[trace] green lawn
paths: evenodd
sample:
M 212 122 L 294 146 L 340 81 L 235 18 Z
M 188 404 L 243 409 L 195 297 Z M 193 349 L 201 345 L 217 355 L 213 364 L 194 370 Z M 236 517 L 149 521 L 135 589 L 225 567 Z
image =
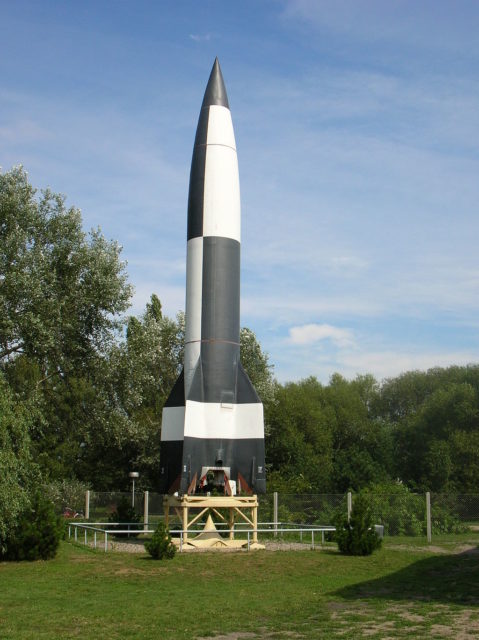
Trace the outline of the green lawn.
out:
M 0 564 L 0 639 L 116 638 L 178 640 L 227 635 L 228 640 L 263 638 L 412 638 L 479 637 L 479 553 L 460 547 L 444 539 L 443 547 L 448 553 L 430 553 L 410 544 L 398 545 L 388 541 L 385 548 L 370 557 L 356 558 L 340 556 L 334 548 L 312 551 L 268 551 L 228 553 L 215 552 L 177 555 L 172 561 L 156 562 L 143 555 L 96 551 L 63 542 L 56 560 L 47 562 Z M 470 534 L 460 540 L 461 544 L 477 545 L 479 536 Z

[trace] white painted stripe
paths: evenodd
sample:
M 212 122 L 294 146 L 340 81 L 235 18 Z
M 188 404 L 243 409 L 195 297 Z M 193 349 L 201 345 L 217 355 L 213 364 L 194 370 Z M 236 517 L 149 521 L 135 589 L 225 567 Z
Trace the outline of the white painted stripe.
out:
M 185 406 L 180 407 L 163 407 L 162 416 L 161 441 L 183 441 L 184 437 L 184 426 Z
M 217 105 L 211 105 L 209 109 L 209 113 L 207 137 L 207 144 L 217 144 L 229 146 L 234 149 L 236 148 L 233 126 L 230 110 L 225 107 Z
M 203 212 L 203 235 L 225 237 L 240 241 L 240 190 L 237 158 L 236 151 L 228 146 L 208 145 L 206 153 Z
M 202 302 L 203 258 L 203 237 L 197 237 L 189 240 L 187 244 L 187 276 L 186 280 L 185 337 L 184 373 L 185 381 L 185 394 L 187 395 L 191 385 L 194 372 L 200 353 Z
M 186 317 L 186 333 L 185 338 L 186 342 L 193 340 L 197 340 L 201 338 L 202 291 L 203 271 L 203 237 L 197 237 L 189 240 L 187 244 L 187 265 L 186 288 L 186 305 L 185 309 Z
M 245 439 L 264 438 L 263 406 L 261 403 L 228 405 L 229 409 L 219 403 L 201 403 L 187 400 L 184 427 L 184 436 L 207 439 Z

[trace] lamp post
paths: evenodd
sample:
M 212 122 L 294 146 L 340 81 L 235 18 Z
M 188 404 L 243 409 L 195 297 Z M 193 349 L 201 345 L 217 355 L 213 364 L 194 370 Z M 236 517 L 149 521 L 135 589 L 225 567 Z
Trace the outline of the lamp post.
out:
M 132 506 L 134 509 L 135 503 L 135 479 L 139 478 L 139 472 L 133 471 L 129 473 L 129 477 L 131 478 L 132 482 Z

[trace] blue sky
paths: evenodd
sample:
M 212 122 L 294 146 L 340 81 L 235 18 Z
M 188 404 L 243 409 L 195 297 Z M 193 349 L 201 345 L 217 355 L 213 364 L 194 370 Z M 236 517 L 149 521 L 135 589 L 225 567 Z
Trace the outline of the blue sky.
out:
M 5 170 L 22 163 L 35 187 L 51 187 L 81 209 L 86 230 L 99 225 L 106 237 L 120 242 L 135 292 L 131 313 L 141 313 L 152 292 L 158 293 L 169 316 L 184 308 L 188 176 L 196 125 L 205 85 L 216 54 L 220 59 L 230 102 L 238 149 L 242 202 L 242 323 L 255 331 L 281 382 L 313 375 L 326 382 L 335 371 L 349 377 L 368 372 L 380 379 L 408 370 L 479 361 L 479 37 L 479 4 L 475 1 L 264 0 L 220 1 L 131 1 L 33 2 L 0 0 L 0 166 Z

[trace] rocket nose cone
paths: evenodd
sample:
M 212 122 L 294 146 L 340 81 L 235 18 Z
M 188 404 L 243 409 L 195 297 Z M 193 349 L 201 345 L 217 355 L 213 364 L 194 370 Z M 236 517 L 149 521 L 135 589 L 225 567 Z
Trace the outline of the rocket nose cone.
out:
M 229 104 L 224 82 L 219 63 L 218 58 L 216 58 L 210 75 L 203 99 L 202 108 L 212 105 L 218 105 L 223 106 L 229 109 Z

